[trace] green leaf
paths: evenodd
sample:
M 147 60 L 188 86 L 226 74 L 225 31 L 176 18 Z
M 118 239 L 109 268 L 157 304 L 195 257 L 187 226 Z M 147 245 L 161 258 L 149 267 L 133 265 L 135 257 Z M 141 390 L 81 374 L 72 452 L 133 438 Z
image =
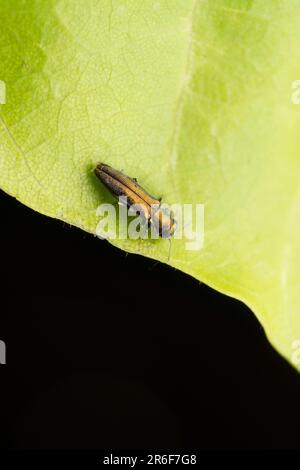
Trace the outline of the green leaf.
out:
M 184 240 L 172 240 L 170 264 L 225 293 L 242 300 L 254 310 L 274 346 L 300 370 L 300 138 L 300 107 L 292 102 L 293 84 L 300 76 L 300 2 L 296 0 L 79 0 L 72 2 L 65 0 L 31 1 L 12 0 L 0 3 L 0 79 L 6 84 L 6 104 L 1 105 L 0 124 L 0 185 L 5 191 L 35 210 L 95 233 L 98 220 L 96 209 L 101 202 L 111 202 L 111 197 L 95 177 L 92 169 L 101 160 L 137 179 L 149 192 L 162 197 L 166 203 L 205 203 L 205 244 L 201 251 L 187 251 Z M 121 248 L 167 262 L 169 250 L 168 240 L 112 240 Z

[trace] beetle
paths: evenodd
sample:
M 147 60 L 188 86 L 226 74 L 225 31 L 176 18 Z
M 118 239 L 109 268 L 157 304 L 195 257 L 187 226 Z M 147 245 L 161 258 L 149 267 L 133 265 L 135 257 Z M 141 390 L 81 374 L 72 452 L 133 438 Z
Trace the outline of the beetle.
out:
M 169 238 L 173 236 L 176 228 L 176 222 L 172 213 L 161 206 L 161 199 L 150 195 L 142 186 L 138 184 L 136 179 L 132 178 L 104 163 L 99 163 L 94 170 L 96 175 L 99 179 L 115 198 L 117 199 L 122 196 L 127 198 L 127 206 L 138 205 L 142 216 L 147 220 L 149 225 L 153 224 L 158 233 L 161 238 Z

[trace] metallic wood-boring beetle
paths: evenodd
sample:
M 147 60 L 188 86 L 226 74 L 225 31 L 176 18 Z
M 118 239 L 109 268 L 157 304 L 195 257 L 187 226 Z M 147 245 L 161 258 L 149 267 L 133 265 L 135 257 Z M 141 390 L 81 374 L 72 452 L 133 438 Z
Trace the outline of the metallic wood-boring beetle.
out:
M 161 200 L 152 196 L 139 185 L 135 179 L 128 176 L 106 164 L 100 162 L 95 169 L 95 174 L 116 199 L 122 196 L 127 198 L 127 206 L 138 205 L 141 214 L 148 222 L 148 224 L 153 224 L 160 237 L 165 238 L 169 238 L 174 234 L 176 227 L 176 222 L 172 213 L 161 206 Z

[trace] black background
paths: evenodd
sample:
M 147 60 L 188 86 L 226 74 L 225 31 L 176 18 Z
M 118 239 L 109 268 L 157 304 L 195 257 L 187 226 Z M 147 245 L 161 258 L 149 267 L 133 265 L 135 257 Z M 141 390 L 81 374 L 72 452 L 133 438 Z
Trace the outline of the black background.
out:
M 1 297 L 0 338 L 7 344 L 7 365 L 0 365 L 0 427 L 1 448 L 40 448 L 156 449 L 160 448 L 235 449 L 278 449 L 299 447 L 300 399 L 300 376 L 268 344 L 262 328 L 249 309 L 239 302 L 216 292 L 181 272 L 142 257 L 126 254 L 107 243 L 61 222 L 43 216 L 23 206 L 2 192 L 0 198 L 1 222 Z

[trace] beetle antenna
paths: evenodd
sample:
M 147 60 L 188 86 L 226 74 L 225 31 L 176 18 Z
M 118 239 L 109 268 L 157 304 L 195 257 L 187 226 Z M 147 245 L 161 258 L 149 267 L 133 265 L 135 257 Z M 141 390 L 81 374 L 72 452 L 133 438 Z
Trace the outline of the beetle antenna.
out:
M 169 245 L 168 260 L 169 263 L 171 251 L 171 239 L 169 238 L 168 237 Z

